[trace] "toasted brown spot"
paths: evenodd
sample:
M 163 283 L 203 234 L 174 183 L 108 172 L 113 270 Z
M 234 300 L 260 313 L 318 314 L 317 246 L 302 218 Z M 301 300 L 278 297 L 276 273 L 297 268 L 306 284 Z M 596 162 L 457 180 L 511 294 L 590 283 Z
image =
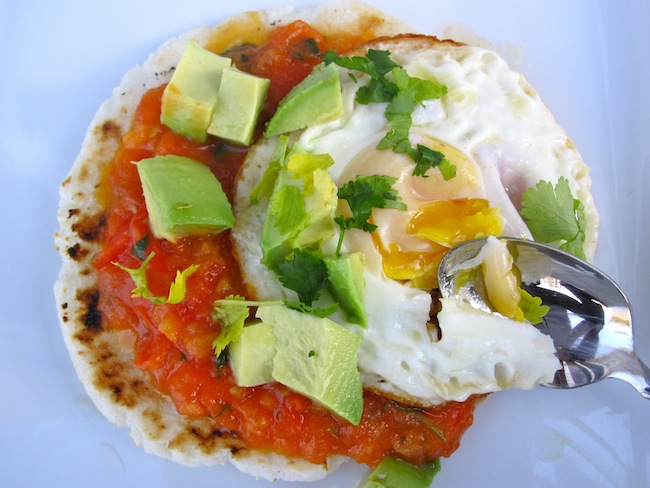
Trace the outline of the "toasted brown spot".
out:
M 71 218 L 79 214 L 80 213 L 80 209 L 76 208 L 72 209 L 69 209 L 68 212 L 68 218 Z
M 93 360 L 97 365 L 97 370 L 94 384 L 98 389 L 110 392 L 112 400 L 115 403 L 130 408 L 135 407 L 141 399 L 147 398 L 149 389 L 146 383 L 138 378 L 133 378 L 131 372 L 134 366 L 120 358 L 112 352 L 112 346 L 103 343 L 93 345 L 93 350 L 96 354 Z
M 161 415 L 159 411 L 154 409 L 146 409 L 143 413 L 143 419 L 146 423 L 146 429 L 148 434 L 151 438 L 155 440 L 160 439 L 163 433 L 167 428 L 166 424 L 163 420 Z
M 89 242 L 97 242 L 101 237 L 106 224 L 106 217 L 104 213 L 100 213 L 95 215 L 82 217 L 82 218 L 71 226 L 73 231 L 83 240 Z
M 90 345 L 93 341 L 95 337 L 95 334 L 91 333 L 90 333 L 86 330 L 82 330 L 74 335 L 74 339 L 77 341 L 86 345 Z M 67 322 L 69 319 L 66 317 L 64 321 Z
M 99 301 L 99 291 L 95 288 L 91 288 L 89 289 L 77 291 L 76 297 L 80 304 L 79 315 L 79 321 L 84 324 L 86 330 L 90 332 L 97 333 L 102 331 L 102 314 L 98 307 Z
M 82 246 L 78 243 L 68 248 L 67 252 L 69 256 L 72 260 L 80 260 L 87 256 L 90 250 L 80 247 Z
M 112 139 L 119 140 L 122 136 L 122 131 L 120 125 L 115 122 L 111 120 L 107 120 L 99 127 L 96 133 L 102 140 L 107 140 Z
M 237 438 L 235 433 L 228 430 L 219 428 L 215 421 L 195 421 L 189 424 L 184 432 L 179 433 L 169 444 L 170 449 L 184 450 L 188 446 L 198 446 L 202 452 L 209 454 L 222 449 L 228 449 L 236 452 L 245 447 L 242 441 Z
M 224 447 L 221 441 L 224 437 L 229 439 L 235 437 L 235 435 L 232 431 L 214 428 L 207 432 L 203 432 L 197 428 L 190 428 L 190 432 L 198 439 L 200 449 L 206 453 L 213 452 L 216 448 Z M 238 443 L 229 443 L 229 449 L 238 449 L 242 446 Z

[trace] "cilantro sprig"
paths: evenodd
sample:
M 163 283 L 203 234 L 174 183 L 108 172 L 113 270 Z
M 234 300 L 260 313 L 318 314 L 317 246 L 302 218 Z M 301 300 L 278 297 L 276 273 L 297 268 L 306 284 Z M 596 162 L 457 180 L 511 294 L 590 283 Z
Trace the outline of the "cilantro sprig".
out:
M 361 104 L 390 102 L 397 92 L 398 88 L 395 84 L 386 78 L 386 75 L 399 66 L 390 59 L 390 52 L 386 51 L 370 49 L 365 57 L 360 56 L 346 57 L 340 57 L 334 51 L 329 51 L 324 54 L 323 61 L 327 64 L 334 63 L 351 71 L 358 71 L 366 74 L 370 76 L 370 80 L 369 84 L 359 88 L 356 94 L 356 101 Z M 350 73 L 351 78 L 356 82 L 358 78 L 352 73 Z
M 214 303 L 212 314 L 212 318 L 221 325 L 221 332 L 214 340 L 212 345 L 215 352 L 215 356 L 220 357 L 230 343 L 237 340 L 242 334 L 245 322 L 250 313 L 249 307 L 244 297 L 237 295 L 230 295 L 226 299 Z
M 150 292 L 146 271 L 147 267 L 156 254 L 152 252 L 144 259 L 139 268 L 129 268 L 117 262 L 111 262 L 111 264 L 128 273 L 133 281 L 135 286 L 132 291 L 131 298 L 142 297 L 157 305 L 181 303 L 185 297 L 187 286 L 187 281 L 191 275 L 195 273 L 199 267 L 198 263 L 191 265 L 182 271 L 177 270 L 174 281 L 170 284 L 168 296 L 155 296 Z
M 542 322 L 546 314 L 550 311 L 550 306 L 543 305 L 541 297 L 533 296 L 524 289 L 519 289 L 520 299 L 518 305 L 522 311 L 525 317 L 531 324 L 536 325 Z
M 396 182 L 396 178 L 383 175 L 358 175 L 355 180 L 351 180 L 338 189 L 338 198 L 347 201 L 351 212 L 351 217 L 338 216 L 333 219 L 340 226 L 340 233 L 336 252 L 339 256 L 345 231 L 349 229 L 359 229 L 371 233 L 378 227 L 370 222 L 373 208 L 389 208 L 401 210 L 406 210 L 406 206 L 402 201 L 396 190 L 391 186 Z
M 410 144 L 409 135 L 412 124 L 412 114 L 417 105 L 427 100 L 440 98 L 446 94 L 447 88 L 443 85 L 433 81 L 412 77 L 401 67 L 391 60 L 389 51 L 369 49 L 367 56 L 341 57 L 332 51 L 325 53 L 323 60 L 326 63 L 333 63 L 352 71 L 358 71 L 369 75 L 370 79 L 368 84 L 360 87 L 357 91 L 355 100 L 360 104 L 377 103 L 388 103 L 385 113 L 386 119 L 391 127 L 389 131 L 379 143 L 377 149 L 392 149 L 395 153 L 408 155 L 416 164 L 412 175 L 425 177 L 429 169 L 438 167 L 445 180 L 454 178 L 456 167 L 448 161 L 443 154 L 418 143 L 415 148 Z M 356 77 L 351 73 L 353 80 L 357 81 Z
M 555 186 L 547 181 L 541 181 L 533 188 L 529 188 L 523 195 L 521 214 L 529 228 L 535 240 L 546 243 L 561 242 L 559 248 L 585 260 L 584 248 L 586 223 L 583 204 L 572 196 L 567 178 L 561 177 Z
M 286 258 L 278 263 L 276 269 L 280 282 L 287 288 L 296 292 L 300 301 L 306 305 L 311 306 L 313 302 L 319 299 L 321 291 L 327 286 L 328 280 L 328 272 L 325 264 L 321 259 L 307 251 L 299 249 L 294 249 L 292 258 Z

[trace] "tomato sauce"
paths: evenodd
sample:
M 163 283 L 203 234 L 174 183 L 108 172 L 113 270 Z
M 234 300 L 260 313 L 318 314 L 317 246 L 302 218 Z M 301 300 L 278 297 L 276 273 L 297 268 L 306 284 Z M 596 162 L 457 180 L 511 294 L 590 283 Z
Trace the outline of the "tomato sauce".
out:
M 229 232 L 214 236 L 196 236 L 181 238 L 174 244 L 150 235 L 147 211 L 134 161 L 163 154 L 187 156 L 208 165 L 220 181 L 227 195 L 231 198 L 237 172 L 247 151 L 212 138 L 203 144 L 196 144 L 160 124 L 160 106 L 164 86 L 147 91 L 138 107 L 133 122 L 105 175 L 100 188 L 107 210 L 104 250 L 95 257 L 94 264 L 99 273 L 100 308 L 110 326 L 124 335 L 133 346 L 136 366 L 147 372 L 156 388 L 171 397 L 180 413 L 190 416 L 210 416 L 253 448 L 273 451 L 321 464 L 332 454 L 346 455 L 361 463 L 376 465 L 385 455 L 395 455 L 412 462 L 419 463 L 450 454 L 458 447 L 461 436 L 472 422 L 476 398 L 425 410 L 406 407 L 368 391 L 364 395 L 364 412 L 359 426 L 353 426 L 312 401 L 279 384 L 270 384 L 252 388 L 238 388 L 227 364 L 219 365 L 211 345 L 221 330 L 211 315 L 213 302 L 230 294 L 246 294 L 231 247 Z M 327 45 L 323 37 L 306 24 L 299 22 L 275 30 L 270 39 L 258 48 L 247 47 L 231 51 L 239 68 L 270 78 L 272 90 L 266 109 L 267 117 L 275 108 L 277 102 L 317 64 Z M 177 271 L 197 263 L 200 268 L 188 279 L 186 298 L 179 304 L 156 305 L 143 298 L 131 298 L 133 283 L 129 275 L 112 264 L 117 262 L 130 268 L 140 268 L 143 256 L 156 252 L 146 271 L 151 292 L 156 296 L 166 296 Z

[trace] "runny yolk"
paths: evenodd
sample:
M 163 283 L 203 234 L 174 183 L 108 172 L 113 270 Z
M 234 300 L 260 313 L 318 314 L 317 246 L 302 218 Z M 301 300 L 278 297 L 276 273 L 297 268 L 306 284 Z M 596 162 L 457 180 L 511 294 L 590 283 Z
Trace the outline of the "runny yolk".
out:
M 504 221 L 498 209 L 490 208 L 487 200 L 479 198 L 463 198 L 461 199 L 432 201 L 420 205 L 417 211 L 407 224 L 406 233 L 429 242 L 426 250 L 413 250 L 401 249 L 397 243 L 384 243 L 378 235 L 373 234 L 373 243 L 382 256 L 382 267 L 387 276 L 393 279 L 411 281 L 414 286 L 421 288 L 437 288 L 437 270 L 443 256 L 453 246 L 472 239 L 502 234 Z
M 418 211 L 410 221 L 406 232 L 450 248 L 468 240 L 495 235 L 500 235 L 503 230 L 504 222 L 499 210 L 495 208 L 490 208 L 488 200 L 477 198 L 465 198 L 445 201 L 434 201 L 420 205 Z

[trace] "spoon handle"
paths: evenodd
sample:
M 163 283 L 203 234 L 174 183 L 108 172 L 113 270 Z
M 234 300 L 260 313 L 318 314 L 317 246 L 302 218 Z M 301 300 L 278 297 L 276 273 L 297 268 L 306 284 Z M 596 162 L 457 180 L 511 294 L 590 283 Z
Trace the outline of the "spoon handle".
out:
M 631 385 L 646 399 L 650 399 L 650 370 L 638 357 L 633 351 L 631 354 L 628 354 L 628 359 L 625 370 L 620 370 L 613 373 L 609 376 L 623 380 Z

